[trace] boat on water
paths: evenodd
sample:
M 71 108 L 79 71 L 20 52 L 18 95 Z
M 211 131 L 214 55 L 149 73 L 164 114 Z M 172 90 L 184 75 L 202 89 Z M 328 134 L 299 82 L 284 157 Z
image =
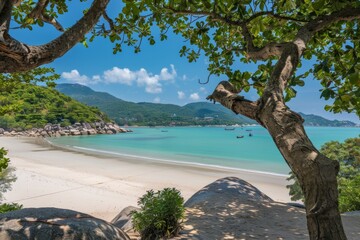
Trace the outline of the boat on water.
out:
M 250 137 L 254 136 L 253 135 L 250 131 L 249 136 Z
M 227 131 L 231 130 L 235 130 L 235 127 L 225 127 L 224 131 L 225 130 L 229 130 Z
M 238 138 L 244 138 L 244 136 L 242 135 L 238 136 L 236 137 Z
M 168 132 L 168 130 L 161 130 L 161 132 Z

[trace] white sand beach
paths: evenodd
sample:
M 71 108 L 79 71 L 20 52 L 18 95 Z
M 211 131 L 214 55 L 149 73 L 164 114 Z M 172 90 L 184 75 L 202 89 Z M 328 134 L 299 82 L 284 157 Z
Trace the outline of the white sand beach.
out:
M 190 197 L 204 186 L 220 178 L 234 176 L 249 182 L 276 201 L 289 203 L 290 199 L 286 187 L 288 183 L 285 176 L 281 176 L 236 170 L 217 169 L 199 166 L 193 166 L 171 163 L 161 163 L 128 157 L 103 156 L 53 147 L 45 144 L 40 139 L 30 138 L 0 137 L 0 145 L 9 151 L 8 156 L 11 160 L 11 166 L 16 168 L 17 181 L 12 186 L 12 190 L 4 194 L 5 202 L 16 202 L 21 204 L 25 207 L 54 207 L 70 209 L 90 214 L 108 221 L 112 219 L 124 208 L 130 205 L 136 206 L 138 198 L 151 189 L 157 190 L 167 187 L 174 187 L 180 190 L 185 200 Z

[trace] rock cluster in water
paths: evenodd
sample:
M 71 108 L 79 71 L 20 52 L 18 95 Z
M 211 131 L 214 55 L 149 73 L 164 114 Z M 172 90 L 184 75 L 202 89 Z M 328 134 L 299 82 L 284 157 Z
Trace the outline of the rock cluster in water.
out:
M 7 130 L 0 128 L 0 136 L 16 136 L 39 137 L 49 137 L 72 136 L 84 135 L 107 134 L 112 134 L 130 132 L 132 131 L 121 127 L 116 124 L 112 123 L 98 122 L 92 123 L 76 123 L 72 125 L 63 127 L 58 124 L 47 124 L 42 128 L 33 128 L 29 130 L 19 130 L 15 129 Z

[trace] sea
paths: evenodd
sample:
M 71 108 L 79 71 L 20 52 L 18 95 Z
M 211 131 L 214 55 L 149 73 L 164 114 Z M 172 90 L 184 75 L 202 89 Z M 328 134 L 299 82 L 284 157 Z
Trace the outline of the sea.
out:
M 130 128 L 133 132 L 110 135 L 76 136 L 68 137 L 50 138 L 49 140 L 55 145 L 101 154 L 110 154 L 116 156 L 125 156 L 136 161 L 150 160 L 152 161 L 171 162 L 183 164 L 208 166 L 227 169 L 238 169 L 257 172 L 262 172 L 277 175 L 288 175 L 290 170 L 266 129 L 260 126 L 247 126 L 245 127 L 157 127 L 153 128 L 145 127 Z M 343 141 L 348 138 L 360 136 L 360 128 L 324 127 L 306 127 L 305 129 L 309 137 L 315 146 L 319 149 L 325 142 L 332 141 Z

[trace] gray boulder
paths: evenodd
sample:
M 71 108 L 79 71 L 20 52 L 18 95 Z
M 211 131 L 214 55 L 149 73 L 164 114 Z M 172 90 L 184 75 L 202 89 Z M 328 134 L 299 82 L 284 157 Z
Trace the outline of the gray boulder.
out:
M 27 240 L 31 239 L 42 240 L 81 240 L 85 239 L 108 240 L 128 240 L 130 239 L 127 234 L 115 226 L 103 220 L 95 218 L 89 215 L 71 210 L 54 208 L 28 208 L 2 214 L 0 214 L 0 240 Z
M 234 177 L 226 177 L 218 180 L 206 186 L 196 193 L 189 199 L 186 201 L 185 206 L 186 207 L 192 208 L 202 204 L 218 200 L 225 199 L 223 200 L 232 199 L 242 199 L 248 201 L 273 201 L 272 199 L 263 193 L 255 187 L 249 183 L 241 179 Z
M 92 129 L 88 129 L 88 133 L 89 135 L 93 135 L 97 134 L 96 130 Z
M 52 125 L 50 124 L 46 124 L 44 128 L 45 131 L 52 131 Z
M 299 240 L 308 239 L 308 233 L 306 227 L 306 219 L 304 210 L 302 209 L 291 207 L 285 204 L 277 203 L 248 182 L 235 177 L 227 177 L 216 181 L 206 186 L 196 193 L 185 203 L 187 214 L 187 218 L 184 229 L 180 233 L 179 239 L 231 239 L 262 239 L 284 239 Z
M 81 129 L 81 135 L 88 135 L 88 133 L 87 129 L 83 129 L 82 131 Z
M 133 225 L 131 217 L 131 213 L 134 211 L 138 211 L 141 209 L 133 206 L 129 206 L 125 208 L 110 222 L 113 224 L 113 225 L 121 229 L 126 232 L 133 229 Z

